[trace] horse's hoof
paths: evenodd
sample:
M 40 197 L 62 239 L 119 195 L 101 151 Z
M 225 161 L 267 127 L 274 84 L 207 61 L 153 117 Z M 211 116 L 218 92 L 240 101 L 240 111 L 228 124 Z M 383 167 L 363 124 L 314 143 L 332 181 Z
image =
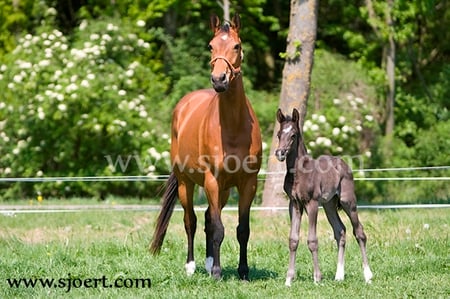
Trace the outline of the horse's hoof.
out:
M 191 261 L 185 264 L 185 269 L 188 276 L 192 276 L 194 273 L 196 269 L 196 266 L 195 261 Z

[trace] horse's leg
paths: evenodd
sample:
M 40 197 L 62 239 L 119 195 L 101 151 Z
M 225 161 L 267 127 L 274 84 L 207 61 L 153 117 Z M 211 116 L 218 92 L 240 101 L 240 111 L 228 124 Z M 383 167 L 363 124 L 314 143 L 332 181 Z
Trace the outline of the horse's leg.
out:
M 238 270 L 239 275 L 241 280 L 248 280 L 249 271 L 247 257 L 247 248 L 250 232 L 249 222 L 250 210 L 256 191 L 257 181 L 257 177 L 258 176 L 254 175 L 238 186 L 239 198 L 239 217 L 238 224 L 236 232 L 237 237 L 240 247 L 240 254 Z
M 357 208 L 356 197 L 354 191 L 354 187 L 353 181 L 344 179 L 341 183 L 341 205 L 346 214 L 349 216 L 353 229 L 353 233 L 360 247 L 362 258 L 363 270 L 365 281 L 368 283 L 370 283 L 373 276 L 372 272 L 369 266 L 366 250 L 366 246 L 367 238 L 364 232 L 363 227 L 358 217 Z
M 211 228 L 210 230 L 211 224 L 210 209 L 209 206 L 205 212 L 205 223 L 206 245 L 206 251 L 205 268 L 208 273 L 211 274 L 214 259 L 213 258 L 213 241 L 212 237 Z M 220 196 L 222 204 L 221 205 L 221 209 L 224 206 L 229 196 L 229 190 L 226 190 L 221 192 Z
M 311 199 L 306 206 L 306 211 L 308 215 L 309 224 L 307 244 L 312 256 L 314 272 L 313 274 L 314 282 L 320 282 L 322 277 L 319 267 L 318 256 L 318 240 L 316 232 L 317 221 L 318 211 L 318 201 L 315 199 Z
M 206 193 L 209 205 L 209 215 L 207 218 L 208 224 L 205 228 L 206 230 L 206 234 L 211 241 L 212 245 L 212 252 L 213 264 L 211 270 L 211 274 L 213 277 L 218 279 L 221 278 L 220 253 L 220 247 L 224 237 L 224 227 L 221 220 L 221 205 L 219 195 L 219 186 L 217 180 L 212 173 L 208 172 L 204 174 L 205 176 L 204 188 Z
M 333 229 L 335 239 L 337 243 L 338 251 L 338 256 L 337 267 L 335 276 L 335 280 L 339 281 L 344 280 L 345 273 L 344 269 L 345 261 L 345 255 L 346 233 L 346 229 L 338 213 L 337 206 L 337 198 L 335 197 L 328 202 L 323 204 L 324 209 L 328 220 Z
M 299 241 L 299 232 L 300 228 L 303 209 L 300 205 L 296 200 L 290 199 L 289 206 L 289 212 L 291 224 L 289 239 L 289 252 L 290 250 L 289 258 L 289 262 L 286 280 L 285 283 L 286 286 L 290 286 L 295 276 L 296 256 L 296 252 L 298 247 Z
M 186 271 L 187 275 L 192 275 L 195 271 L 196 267 L 194 257 L 194 237 L 196 229 L 197 219 L 194 211 L 193 204 L 193 195 L 194 185 L 192 182 L 180 181 L 178 188 L 179 198 L 184 210 L 184 222 L 186 234 L 187 235 L 188 247 L 187 260 L 185 266 Z

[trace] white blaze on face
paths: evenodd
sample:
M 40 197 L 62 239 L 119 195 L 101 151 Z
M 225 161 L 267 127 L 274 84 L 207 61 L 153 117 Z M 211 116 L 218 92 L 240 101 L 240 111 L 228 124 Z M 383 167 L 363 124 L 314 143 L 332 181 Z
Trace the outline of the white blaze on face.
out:
M 284 134 L 285 133 L 288 133 L 294 128 L 291 126 L 289 126 L 287 127 L 282 130 Z
M 228 34 L 223 34 L 221 37 L 221 39 L 225 41 L 229 38 Z

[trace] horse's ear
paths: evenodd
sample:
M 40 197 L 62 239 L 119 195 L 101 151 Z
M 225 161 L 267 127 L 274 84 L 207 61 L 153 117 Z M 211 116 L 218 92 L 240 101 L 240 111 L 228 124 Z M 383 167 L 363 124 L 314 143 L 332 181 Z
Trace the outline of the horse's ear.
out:
M 297 123 L 298 122 L 300 118 L 298 110 L 295 108 L 294 107 L 292 114 L 292 120 Z
M 235 13 L 235 14 L 232 19 L 231 22 L 231 26 L 238 34 L 241 27 L 240 17 L 238 13 Z
M 210 16 L 210 27 L 214 34 L 215 33 L 220 29 L 220 20 L 218 16 L 214 14 Z
M 280 108 L 279 108 L 277 112 L 277 119 L 279 123 L 280 123 L 284 122 L 286 118 L 285 117 L 282 112 Z

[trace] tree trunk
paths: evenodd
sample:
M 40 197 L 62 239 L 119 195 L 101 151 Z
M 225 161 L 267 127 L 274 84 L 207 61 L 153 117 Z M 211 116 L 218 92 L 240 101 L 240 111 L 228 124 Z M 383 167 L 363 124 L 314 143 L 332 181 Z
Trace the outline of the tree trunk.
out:
M 388 42 L 386 46 L 386 73 L 388 82 L 386 100 L 386 120 L 385 135 L 389 137 L 393 134 L 394 128 L 394 117 L 395 95 L 395 60 L 396 50 L 394 36 L 394 32 L 392 14 L 393 0 L 388 0 L 386 15 L 386 20 L 388 31 Z
M 310 87 L 310 82 L 317 28 L 318 0 L 291 0 L 290 15 L 290 20 L 284 69 L 283 70 L 282 86 L 280 98 L 280 107 L 284 113 L 292 113 L 293 108 L 297 108 L 300 113 L 300 125 L 302 126 L 305 118 Z M 273 154 L 278 144 L 277 134 L 279 126 L 276 120 L 275 125 L 270 152 L 268 159 L 268 164 L 262 200 L 263 206 L 287 206 L 287 201 L 284 197 L 283 188 L 284 178 L 286 170 L 285 163 L 279 162 Z

